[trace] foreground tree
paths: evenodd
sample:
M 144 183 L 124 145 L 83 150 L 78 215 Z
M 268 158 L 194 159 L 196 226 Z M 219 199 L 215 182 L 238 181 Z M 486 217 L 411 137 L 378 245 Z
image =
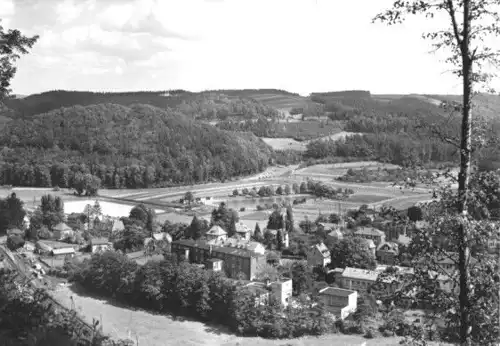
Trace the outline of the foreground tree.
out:
M 17 69 L 14 65 L 15 61 L 20 58 L 20 54 L 27 54 L 39 37 L 38 35 L 31 37 L 25 36 L 18 30 L 7 30 L 6 32 L 0 24 L 0 102 L 10 94 L 10 82 L 15 75 Z
M 471 236 L 467 229 L 471 218 L 467 215 L 469 199 L 469 186 L 471 166 L 472 142 L 472 99 L 474 88 L 489 80 L 493 75 L 481 72 L 481 67 L 486 63 L 498 64 L 499 53 L 484 44 L 486 38 L 500 36 L 500 16 L 499 12 L 500 0 L 469 0 L 403 1 L 399 0 L 394 3 L 393 8 L 378 15 L 373 19 L 392 24 L 401 23 L 407 14 L 421 14 L 428 18 L 443 14 L 447 16 L 451 25 L 446 29 L 424 34 L 426 38 L 433 40 L 436 49 L 448 49 L 451 53 L 446 61 L 454 66 L 454 73 L 461 78 L 463 85 L 462 104 L 460 108 L 462 116 L 460 140 L 443 137 L 448 142 L 458 147 L 460 154 L 460 170 L 458 178 L 458 193 L 456 201 L 456 222 L 453 226 L 458 234 L 457 242 L 459 281 L 460 323 L 460 342 L 464 345 L 470 345 L 472 328 L 471 313 L 472 306 L 470 297 L 471 291 L 470 272 L 468 266 L 470 259 L 470 246 Z
M 5 234 L 9 228 L 16 228 L 23 229 L 23 221 L 26 213 L 23 207 L 23 202 L 17 197 L 15 193 L 13 193 L 5 199 L 0 199 L 0 235 Z

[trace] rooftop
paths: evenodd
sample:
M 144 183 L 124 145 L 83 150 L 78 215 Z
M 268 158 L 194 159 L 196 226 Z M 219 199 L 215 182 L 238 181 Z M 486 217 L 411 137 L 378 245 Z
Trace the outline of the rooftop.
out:
M 53 230 L 58 231 L 65 231 L 72 230 L 68 225 L 62 222 L 58 224 L 53 228 Z
M 57 249 L 53 249 L 52 252 L 55 255 L 64 254 L 68 254 L 75 253 L 75 252 L 74 248 L 59 248 Z
M 330 252 L 324 243 L 320 243 L 315 245 L 314 244 L 313 248 L 317 249 L 324 257 L 328 257 L 330 256 Z
M 319 291 L 319 294 L 335 296 L 343 297 L 347 297 L 351 295 L 352 294 L 356 293 L 356 291 L 344 289 L 333 287 L 327 287 Z
M 225 253 L 231 255 L 243 257 L 258 257 L 263 256 L 245 248 L 230 247 L 213 245 L 209 244 L 206 240 L 193 240 L 187 239 L 189 240 L 178 240 L 171 243 L 189 247 L 199 248 L 207 250 L 211 247 L 213 252 Z
M 73 248 L 73 246 L 75 245 L 62 242 L 47 240 L 40 240 L 36 243 L 42 244 L 49 247 L 54 249 L 63 248 Z
M 216 225 L 214 225 L 207 233 L 207 235 L 219 236 L 223 235 L 227 235 L 227 232 L 223 230 L 220 226 Z
M 353 279 L 357 279 L 375 281 L 378 277 L 379 273 L 375 271 L 363 269 L 356 268 L 346 267 L 342 273 L 342 277 L 350 278 Z
M 317 224 L 325 229 L 334 229 L 338 227 L 338 225 L 334 223 L 319 223 Z
M 94 238 L 92 239 L 91 240 L 91 244 L 94 245 L 107 245 L 112 243 L 106 238 Z
M 250 231 L 250 229 L 244 223 L 240 222 L 239 222 L 235 224 L 236 232 L 239 233 L 249 233 Z
M 385 236 L 385 233 L 382 231 L 376 228 L 372 227 L 360 227 L 355 233 L 356 235 L 360 235 L 379 236 Z

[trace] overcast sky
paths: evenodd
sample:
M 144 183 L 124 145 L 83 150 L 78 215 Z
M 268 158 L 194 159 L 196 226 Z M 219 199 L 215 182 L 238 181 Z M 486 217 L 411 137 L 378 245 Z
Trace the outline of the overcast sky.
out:
M 371 24 L 371 18 L 391 4 L 392 0 L 89 0 L 0 0 L 0 17 L 5 28 L 16 28 L 27 34 L 39 34 L 40 38 L 30 55 L 24 56 L 18 63 L 18 72 L 12 84 L 14 94 L 28 94 L 57 89 L 107 91 L 184 89 L 196 91 L 206 89 L 277 88 L 305 94 L 315 91 L 328 91 L 354 89 L 369 90 L 373 93 L 460 93 L 460 82 L 446 70 L 450 68 L 442 62 L 443 56 L 430 55 L 431 45 L 421 38 L 422 31 L 437 23 L 427 20 L 413 20 L 401 26 L 387 27 L 381 24 Z M 500 90 L 500 81 L 495 85 Z

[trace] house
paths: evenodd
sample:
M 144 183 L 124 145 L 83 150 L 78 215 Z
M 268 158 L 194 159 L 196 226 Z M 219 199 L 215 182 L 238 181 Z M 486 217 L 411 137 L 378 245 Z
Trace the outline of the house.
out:
M 57 248 L 52 250 L 50 254 L 55 257 L 64 257 L 68 255 L 72 258 L 75 254 L 75 252 L 74 248 L 70 247 L 72 248 Z
M 366 291 L 371 286 L 375 283 L 379 275 L 379 272 L 370 270 L 356 268 L 346 267 L 342 273 L 340 281 L 343 288 L 360 291 Z
M 492 254 L 496 254 L 500 253 L 500 243 L 499 239 L 492 238 L 487 240 L 487 251 Z
M 358 292 L 351 290 L 339 288 L 331 287 L 327 287 L 319 291 L 319 296 L 328 311 L 339 317 L 339 318 L 343 320 L 351 313 L 355 312 L 357 305 Z
M 111 228 L 111 233 L 114 233 L 122 231 L 126 228 L 121 220 L 115 220 Z
M 308 265 L 316 267 L 317 266 L 324 267 L 331 263 L 331 256 L 330 252 L 324 243 L 320 243 L 310 247 L 310 248 L 307 254 L 307 259 Z
M 326 239 L 329 241 L 334 241 L 332 242 L 343 239 L 343 235 L 340 229 L 335 229 L 331 231 L 326 235 Z
M 385 242 L 385 233 L 382 231 L 373 227 L 360 227 L 354 234 L 359 237 L 369 240 L 373 240 L 373 241 L 377 247 L 378 246 L 383 243 Z
M 218 271 L 222 271 L 223 267 L 223 260 L 216 258 L 211 258 L 206 261 L 206 263 L 205 268 L 208 270 Z
M 61 240 L 74 235 L 74 233 L 72 229 L 66 224 L 62 222 L 58 224 L 52 229 L 54 238 L 58 240 Z
M 172 253 L 177 255 L 180 259 L 182 257 L 191 263 L 203 263 L 212 258 L 217 258 L 223 260 L 223 268 L 229 278 L 236 278 L 242 273 L 246 279 L 251 280 L 255 277 L 257 273 L 266 263 L 266 256 L 262 254 L 256 253 L 247 249 L 242 244 L 234 247 L 215 245 L 203 240 L 178 240 L 172 242 Z
M 239 222 L 235 224 L 236 232 L 236 233 L 240 238 L 245 240 L 249 240 L 252 232 L 251 231 L 244 223 L 240 222 Z
M 283 239 L 283 244 L 284 248 L 288 248 L 289 246 L 289 236 L 288 232 L 284 231 L 282 231 Z M 272 235 L 274 235 L 276 238 L 279 230 L 269 229 L 265 228 L 263 232 L 264 235 L 268 230 Z
M 12 228 L 7 230 L 7 236 L 16 236 L 23 237 L 24 239 L 25 233 L 25 232 L 21 230 L 16 228 Z
M 376 256 L 376 246 L 373 240 L 369 239 L 365 239 L 367 245 L 370 251 L 373 255 L 374 256 Z
M 264 255 L 265 253 L 265 247 L 262 243 L 253 241 L 251 241 L 247 243 L 246 248 L 248 250 L 252 251 L 252 252 Z
M 24 243 L 23 250 L 26 251 L 33 252 L 35 249 L 36 248 L 34 243 L 29 241 L 27 241 Z
M 255 297 L 255 307 L 258 307 L 260 305 L 266 305 L 269 303 L 271 294 L 270 293 L 270 289 L 262 285 L 258 285 L 257 283 L 250 283 L 250 284 L 237 288 L 240 290 L 244 290 L 251 294 Z
M 331 232 L 329 231 L 337 230 L 339 226 L 337 225 L 339 224 L 331 223 L 318 223 L 317 226 L 319 227 L 317 228 L 326 232 Z
M 222 242 L 226 240 L 227 238 L 227 232 L 223 230 L 220 226 L 216 225 L 214 225 L 206 234 L 207 239 L 210 240 L 217 242 Z
M 90 241 L 91 248 L 91 252 L 94 253 L 102 251 L 106 251 L 112 249 L 113 244 L 106 238 L 92 238 Z
M 256 305 L 261 304 L 261 305 L 266 304 L 271 301 L 279 302 L 280 306 L 287 307 L 291 302 L 292 292 L 293 290 L 292 279 L 287 280 L 271 282 L 268 279 L 264 282 L 252 282 L 244 286 L 252 290 L 251 292 L 256 294 Z
M 382 244 L 381 244 L 377 250 L 376 251 L 376 255 L 377 261 L 378 261 L 383 264 L 385 264 L 394 265 L 396 261 L 399 254 L 399 250 L 397 244 L 393 242 L 387 242 Z
M 40 240 L 35 243 L 35 252 L 37 252 L 41 254 L 51 254 L 54 249 L 66 249 L 71 248 L 75 251 L 79 249 L 81 245 L 77 244 L 70 244 L 56 241 L 44 240 Z

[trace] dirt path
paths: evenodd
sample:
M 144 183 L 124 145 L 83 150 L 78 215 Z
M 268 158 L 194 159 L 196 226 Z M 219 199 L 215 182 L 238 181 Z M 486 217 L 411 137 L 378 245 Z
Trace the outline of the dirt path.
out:
M 202 345 L 219 346 L 332 346 L 361 346 L 365 341 L 367 346 L 398 345 L 399 338 L 380 338 L 369 340 L 359 336 L 336 334 L 318 338 L 310 337 L 288 340 L 269 340 L 255 337 L 245 338 L 236 336 L 218 328 L 212 328 L 200 322 L 187 320 L 183 321 L 175 320 L 170 317 L 137 310 L 133 310 L 113 305 L 105 301 L 77 294 L 67 287 L 62 287 L 51 294 L 59 301 L 70 308 L 72 295 L 75 307 L 88 321 L 92 323 L 92 318 L 101 319 L 103 327 L 105 333 L 113 337 L 138 339 L 140 346 L 198 346 Z

